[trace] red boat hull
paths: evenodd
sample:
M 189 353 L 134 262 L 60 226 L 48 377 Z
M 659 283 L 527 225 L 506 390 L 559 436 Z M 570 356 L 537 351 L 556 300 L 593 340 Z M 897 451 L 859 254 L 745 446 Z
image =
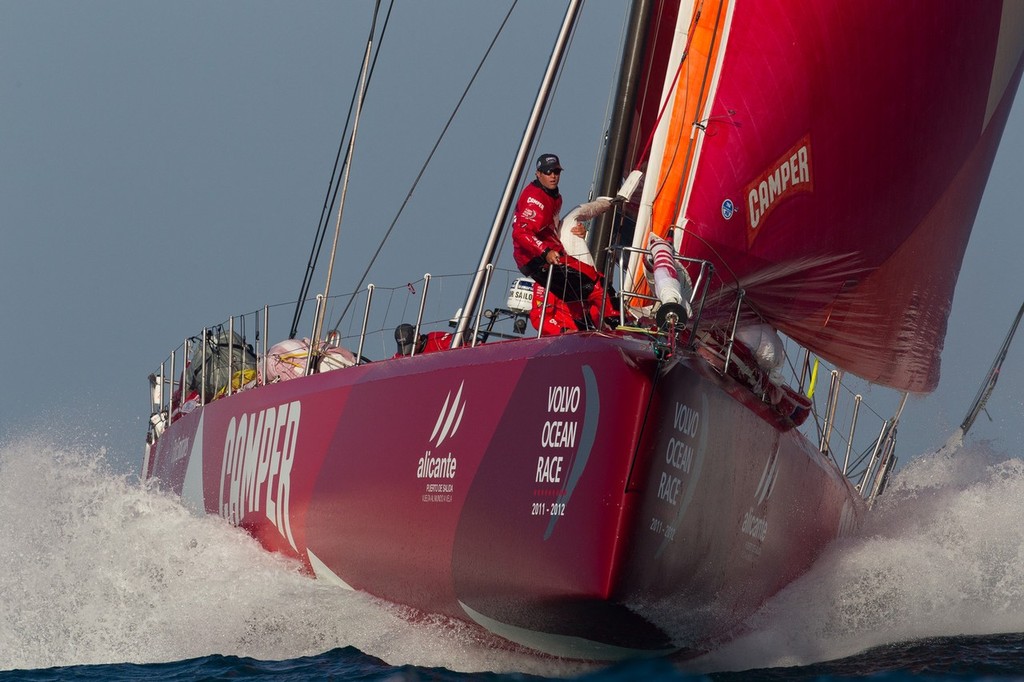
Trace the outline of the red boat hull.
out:
M 578 334 L 500 343 L 362 365 L 248 390 L 210 403 L 173 423 L 150 450 L 146 470 L 186 499 L 249 530 L 268 548 L 296 557 L 318 576 L 423 611 L 471 621 L 509 640 L 553 655 L 602 660 L 640 655 L 697 652 L 724 638 L 769 597 L 806 570 L 829 542 L 854 525 L 865 505 L 849 483 L 795 428 L 749 391 L 692 354 L 659 362 L 650 341 L 640 337 Z

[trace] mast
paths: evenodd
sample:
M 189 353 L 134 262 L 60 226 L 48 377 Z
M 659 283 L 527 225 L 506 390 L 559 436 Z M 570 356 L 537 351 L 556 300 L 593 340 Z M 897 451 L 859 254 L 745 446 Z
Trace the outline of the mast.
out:
M 615 97 L 615 105 L 608 132 L 604 158 L 599 177 L 597 196 L 614 196 L 625 174 L 625 155 L 631 129 L 637 91 L 641 77 L 646 39 L 651 11 L 657 0 L 636 0 L 632 4 Z M 593 224 L 590 247 L 595 257 L 595 267 L 600 272 L 604 270 L 607 255 L 603 247 L 610 243 L 614 212 L 607 212 L 596 218 Z
M 583 0 L 572 0 L 569 4 L 540 87 L 518 151 L 477 269 L 460 316 L 452 342 L 452 349 L 463 345 L 464 337 L 482 297 L 487 268 L 493 261 L 509 212 L 518 190 L 519 179 L 522 175 L 556 76 L 563 60 L 570 36 Z
M 377 14 L 378 1 L 373 17 L 370 34 L 364 52 L 364 59 L 361 67 L 355 113 L 342 180 L 341 192 L 333 240 L 322 301 L 326 303 L 329 299 L 330 289 L 337 249 L 339 243 L 341 226 L 351 168 L 355 143 L 367 86 Z M 309 357 L 311 361 L 319 346 L 323 324 L 323 310 L 319 304 L 314 317 L 315 323 L 310 345 L 310 352 Z M 307 374 L 309 370 L 307 365 Z

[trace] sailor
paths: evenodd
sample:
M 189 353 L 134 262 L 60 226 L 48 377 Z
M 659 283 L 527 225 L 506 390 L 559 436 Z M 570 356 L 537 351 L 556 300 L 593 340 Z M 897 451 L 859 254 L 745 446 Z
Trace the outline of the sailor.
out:
M 415 343 L 415 356 L 450 349 L 452 334 L 448 332 L 433 331 L 426 334 L 420 334 Z M 415 327 L 409 323 L 404 323 L 395 328 L 395 338 L 397 346 L 397 351 L 393 358 L 407 357 L 414 354 L 414 347 Z
M 542 154 L 537 161 L 535 179 L 523 189 L 517 201 L 512 230 L 513 256 L 521 272 L 546 287 L 551 269 L 551 284 L 548 295 L 557 297 L 568 304 L 583 303 L 579 308 L 584 313 L 575 322 L 579 329 L 594 328 L 596 321 L 604 320 L 611 326 L 617 326 L 619 314 L 609 298 L 600 306 L 605 297 L 600 275 L 593 266 L 567 255 L 559 236 L 562 199 L 558 187 L 562 170 L 558 156 L 553 154 Z M 571 227 L 572 234 L 582 238 L 587 233 L 582 223 Z

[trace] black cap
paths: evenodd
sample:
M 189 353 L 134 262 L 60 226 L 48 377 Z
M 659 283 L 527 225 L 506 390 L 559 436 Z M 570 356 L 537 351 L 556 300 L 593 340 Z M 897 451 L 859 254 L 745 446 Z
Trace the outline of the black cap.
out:
M 537 161 L 537 170 L 543 172 L 554 170 L 562 170 L 558 156 L 553 154 L 542 154 Z

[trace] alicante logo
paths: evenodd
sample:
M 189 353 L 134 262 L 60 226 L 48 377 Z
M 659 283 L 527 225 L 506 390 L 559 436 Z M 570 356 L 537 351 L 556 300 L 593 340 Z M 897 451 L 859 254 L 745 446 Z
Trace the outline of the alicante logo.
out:
M 438 448 L 447 437 L 454 436 L 458 429 L 464 413 L 466 402 L 462 400 L 462 393 L 464 385 L 463 380 L 453 400 L 450 391 L 447 396 L 429 440 L 432 445 Z
M 758 506 L 762 505 L 770 496 L 778 477 L 778 466 L 779 462 L 778 453 L 778 448 L 766 463 L 758 488 L 755 494 Z
M 457 459 L 450 450 L 445 455 L 440 448 L 442 443 L 448 438 L 454 436 L 458 429 L 465 411 L 466 403 L 462 398 L 463 382 L 453 398 L 449 391 L 429 439 L 431 447 L 438 450 L 436 454 L 430 449 L 426 450 L 423 456 L 418 459 L 417 479 L 450 480 L 456 478 Z M 436 490 L 437 484 L 429 484 L 423 501 L 451 501 L 452 486 L 447 484 Z M 440 497 L 432 494 L 443 493 Z
M 778 453 L 778 447 L 766 463 L 758 487 L 754 494 L 756 507 L 751 507 L 745 515 L 741 527 L 741 531 L 760 542 L 764 542 L 768 529 L 768 522 L 764 507 L 773 490 L 779 476 L 778 467 L 779 462 Z M 758 515 L 758 511 L 765 515 Z

